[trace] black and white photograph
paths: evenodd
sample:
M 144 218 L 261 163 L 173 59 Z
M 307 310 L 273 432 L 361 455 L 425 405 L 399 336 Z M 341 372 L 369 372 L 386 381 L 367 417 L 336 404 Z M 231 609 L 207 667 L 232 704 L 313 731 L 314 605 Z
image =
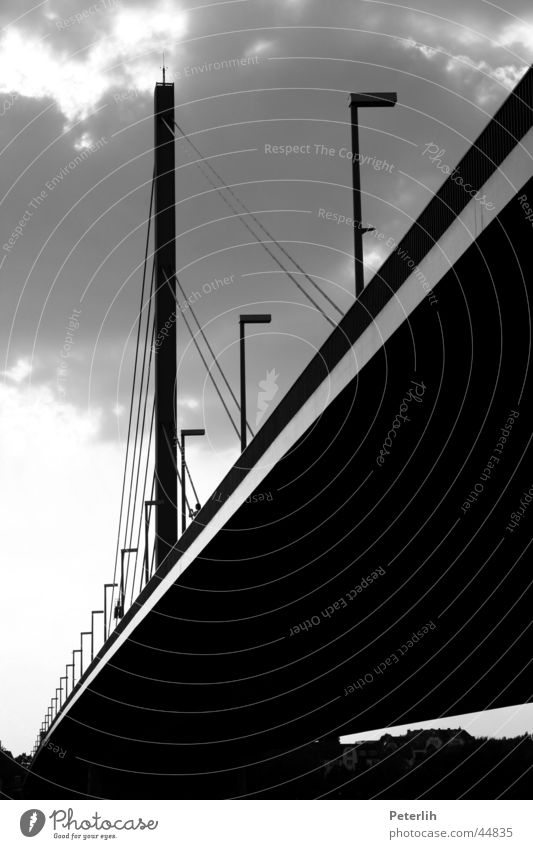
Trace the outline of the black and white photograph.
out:
M 533 114 L 533 7 L 530 0 L 412 0 L 412 4 L 379 0 L 100 0 L 90 5 L 59 0 L 2 0 L 0 7 L 0 799 L 0 838 L 6 848 L 37 839 L 119 839 L 141 845 L 172 845 L 177 830 L 188 847 L 289 845 L 297 833 L 309 849 L 342 840 L 369 846 L 432 844 L 434 839 L 532 846 L 528 801 L 533 797 L 533 380 L 532 376 Z M 226 802 L 266 802 L 234 811 Z M 341 802 L 333 818 L 323 801 Z

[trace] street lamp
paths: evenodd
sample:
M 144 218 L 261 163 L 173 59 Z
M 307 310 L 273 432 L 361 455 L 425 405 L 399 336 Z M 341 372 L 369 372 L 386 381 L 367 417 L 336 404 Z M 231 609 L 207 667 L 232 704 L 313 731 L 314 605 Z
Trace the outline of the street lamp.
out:
M 84 673 L 83 662 L 83 637 L 86 636 L 91 636 L 92 639 L 92 632 L 87 631 L 89 632 L 80 632 L 80 649 L 81 653 L 80 662 L 80 673 L 81 677 L 82 677 Z
M 186 528 L 186 484 L 185 477 L 186 473 L 185 450 L 185 438 L 191 436 L 205 436 L 205 429 L 186 429 L 181 431 L 181 503 L 182 525 L 182 533 L 184 533 Z
M 97 615 L 104 614 L 104 610 L 93 610 L 91 613 L 91 662 L 94 658 L 94 616 Z M 105 623 L 104 626 L 105 629 Z
M 120 599 L 115 608 L 115 619 L 120 619 L 124 616 L 125 608 L 125 593 L 124 570 L 124 556 L 131 553 L 135 553 L 139 550 L 136 548 L 123 548 L 121 551 L 121 566 L 120 589 Z
M 116 583 L 105 583 L 104 586 L 104 643 L 107 639 L 107 611 L 108 607 L 107 602 L 107 590 L 110 588 L 114 588 L 119 585 Z
M 149 554 L 148 550 L 149 540 L 149 532 L 150 510 L 151 506 L 160 506 L 164 504 L 164 502 L 160 500 L 149 500 L 144 502 L 145 508 L 145 547 L 144 560 L 145 582 L 145 587 L 149 580 Z
M 70 663 L 65 666 L 67 677 L 67 699 L 68 697 L 68 668 L 72 668 L 72 680 L 73 678 L 72 685 L 72 692 L 74 688 L 74 663 Z
M 73 688 L 75 685 L 75 657 L 76 653 L 81 655 L 81 649 L 76 649 L 72 651 L 73 667 Z M 81 667 L 81 657 L 80 659 L 80 669 Z M 81 678 L 81 673 L 80 676 Z
M 355 295 L 357 299 L 364 290 L 363 233 L 375 228 L 362 228 L 362 209 L 361 194 L 359 140 L 358 109 L 362 107 L 394 107 L 397 101 L 397 94 L 393 92 L 379 92 L 375 93 L 352 93 L 350 99 L 352 138 L 352 162 L 353 184 L 354 228 L 355 291 Z
M 65 688 L 67 695 L 68 693 L 68 678 L 65 676 L 61 676 L 60 679 L 60 708 L 62 708 L 63 704 L 62 693 L 63 695 L 63 688 L 61 684 L 62 681 L 65 681 Z
M 240 332 L 240 390 L 241 422 L 241 453 L 245 450 L 247 443 L 246 420 L 246 389 L 245 366 L 245 324 L 267 324 L 271 322 L 271 314 L 244 314 L 239 316 Z

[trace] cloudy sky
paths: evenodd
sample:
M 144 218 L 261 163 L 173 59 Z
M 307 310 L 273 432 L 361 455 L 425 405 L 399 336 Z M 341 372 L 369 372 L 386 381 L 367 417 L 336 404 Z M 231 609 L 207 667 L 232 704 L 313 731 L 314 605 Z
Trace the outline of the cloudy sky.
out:
M 0 506 L 2 521 L 2 608 L 0 620 L 0 673 L 6 690 L 0 704 L 0 740 L 15 753 L 29 748 L 81 630 L 90 626 L 90 609 L 102 607 L 102 583 L 112 579 L 153 160 L 153 88 L 164 60 L 168 80 L 176 83 L 176 120 L 249 208 L 343 312 L 353 301 L 353 230 L 324 213 L 351 215 L 348 94 L 352 91 L 398 91 L 396 109 L 361 111 L 363 218 L 387 238 L 364 237 L 367 280 L 387 255 L 386 239 L 398 240 L 446 176 L 427 155 L 427 145 L 438 145 L 442 163 L 454 165 L 525 71 L 533 57 L 533 14 L 529 0 L 506 0 L 506 10 L 491 2 L 418 0 L 415 6 L 367 0 L 234 0 L 216 2 L 99 0 L 89 5 L 49 0 L 32 5 L 24 0 L 4 0 L 0 12 L 0 295 Z M 259 383 L 274 369 L 278 388 L 270 412 L 332 328 L 234 215 L 194 163 L 197 156 L 183 140 L 177 144 L 177 268 L 185 292 L 201 292 L 194 309 L 236 392 L 238 381 L 237 317 L 240 310 L 272 312 L 272 325 L 250 341 L 249 399 L 254 424 Z M 207 497 L 239 451 L 236 437 L 181 320 L 179 321 L 179 427 L 207 427 L 208 438 L 190 444 L 190 467 L 202 498 Z M 332 319 L 338 313 L 291 265 L 302 285 Z

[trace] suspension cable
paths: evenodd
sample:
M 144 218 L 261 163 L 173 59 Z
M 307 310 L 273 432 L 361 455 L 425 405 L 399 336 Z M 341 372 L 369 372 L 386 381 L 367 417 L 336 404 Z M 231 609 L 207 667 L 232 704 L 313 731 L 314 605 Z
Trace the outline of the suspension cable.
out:
M 300 284 L 293 275 L 283 264 L 275 254 L 254 230 L 245 219 L 242 214 L 222 193 L 224 186 L 231 191 L 227 185 L 221 186 L 216 184 L 206 172 L 200 161 L 195 163 L 202 172 L 209 183 L 216 190 L 223 201 L 242 222 L 243 224 L 253 237 L 263 248 L 302 293 L 313 305 L 317 311 L 321 313 L 324 318 L 332 327 L 336 327 L 335 322 L 329 317 L 315 300 Z M 331 300 L 320 288 L 313 280 L 313 285 L 329 300 Z M 180 127 L 174 122 L 186 140 L 192 145 L 188 137 L 184 135 Z M 269 236 L 274 244 L 281 248 L 278 242 L 273 237 Z M 172 132 L 172 130 L 165 120 L 166 127 Z M 334 304 L 336 310 L 343 314 L 341 310 Z M 202 155 L 197 151 L 199 156 L 203 159 Z M 246 209 L 241 201 L 238 202 Z M 248 216 L 254 213 L 247 212 Z M 224 182 L 220 176 L 219 179 Z
M 141 465 L 142 451 L 145 429 L 146 413 L 150 380 L 153 347 L 154 331 L 153 323 L 150 325 L 151 310 L 155 271 L 155 263 L 153 263 L 152 269 L 150 294 L 146 325 L 141 372 L 141 380 L 139 392 L 135 440 L 136 447 L 139 429 L 141 406 L 143 398 L 143 389 L 145 374 L 146 355 L 148 346 L 148 336 L 151 328 L 151 335 L 152 345 L 150 345 L 150 350 L 148 362 L 146 382 L 146 392 L 144 396 L 144 403 L 142 421 L 140 432 L 140 441 L 134 497 L 133 498 L 133 510 L 131 520 L 131 524 L 129 544 L 130 549 L 132 543 L 136 509 L 139 478 Z M 135 458 L 136 454 L 134 449 L 130 490 L 130 495 L 133 488 L 133 482 Z M 127 545 L 127 524 L 124 539 Z
M 195 498 L 197 504 L 200 500 L 194 484 L 193 480 L 191 476 L 187 462 L 185 460 L 184 466 L 192 488 Z M 176 437 L 177 446 L 183 457 L 183 449 L 180 443 L 178 438 Z
M 135 492 L 133 500 L 133 509 L 129 542 L 129 548 L 132 548 L 137 498 L 142 456 L 142 449 L 144 438 L 146 417 L 151 371 L 154 335 L 154 323 L 150 324 L 151 304 L 153 289 L 155 270 L 155 262 L 152 269 L 152 282 L 150 294 L 150 301 L 147 318 L 143 358 L 143 378 L 148 342 L 148 334 L 151 325 L 151 343 L 147 369 L 146 390 L 144 397 L 143 414 L 141 428 L 141 438 L 138 459 L 137 472 L 135 486 Z M 145 479 L 143 493 L 145 488 L 149 462 L 155 407 L 155 397 L 152 408 L 149 438 L 146 459 Z M 140 418 L 140 407 L 141 403 L 143 382 L 141 380 L 141 385 L 139 395 L 139 410 L 137 420 L 137 426 Z M 126 573 L 125 587 L 127 587 L 130 565 L 130 561 L 128 557 Z M 138 553 L 138 545 L 135 555 L 135 564 L 134 577 L 137 569 Z M 142 518 L 143 511 L 141 506 L 140 515 L 140 522 Z
M 189 332 L 210 378 L 222 404 L 238 437 L 240 438 L 240 432 L 226 403 L 219 389 L 212 371 L 209 367 L 201 350 L 198 344 L 197 338 L 189 324 L 186 317 L 183 314 L 183 318 Z
M 238 437 L 240 438 L 240 432 L 226 403 L 222 395 L 212 372 L 207 363 L 199 345 L 196 336 L 193 332 L 184 314 L 182 313 L 183 318 L 188 330 L 210 378 L 222 404 Z M 165 271 L 163 269 L 163 273 L 167 284 L 172 291 L 170 283 Z
M 177 476 L 180 487 L 182 483 L 182 478 L 179 471 L 178 464 L 177 464 L 169 437 L 165 428 L 163 430 L 167 444 L 171 454 L 173 463 Z M 185 494 L 185 501 L 187 510 L 190 510 L 190 505 Z
M 240 413 L 240 405 L 234 392 L 215 354 L 200 323 L 197 318 L 191 304 L 190 303 L 189 307 L 195 322 L 207 346 L 215 364 L 217 367 Z M 180 290 L 186 301 L 187 299 L 186 294 L 176 274 L 174 275 Z M 253 438 L 254 433 L 250 425 L 247 420 L 247 427 L 250 434 Z
M 231 194 L 236 201 L 254 221 L 261 230 L 276 244 L 278 248 L 295 266 L 308 281 L 330 304 L 342 317 L 345 314 L 336 304 L 322 289 L 310 275 L 305 271 L 284 246 L 279 243 L 255 214 L 249 210 L 245 204 L 231 187 L 228 185 L 209 160 L 206 160 L 198 148 L 185 133 L 174 119 L 175 126 L 201 159 L 202 161 L 211 171 L 223 185 L 226 190 Z
M 141 563 L 139 586 L 139 594 L 142 590 L 143 586 L 143 576 L 145 573 L 145 561 L 148 566 L 146 584 L 148 581 L 150 576 L 149 563 L 150 561 L 148 545 L 147 545 L 143 556 L 147 559 Z M 149 498 L 152 502 L 155 498 L 155 491 L 156 481 L 155 468 L 152 477 L 152 483 Z M 152 506 L 151 503 L 148 507 L 147 516 L 145 514 L 144 518 L 149 530 L 149 525 L 151 517 Z M 138 544 L 140 540 L 141 522 L 140 520 L 139 531 L 139 535 Z M 144 494 L 144 501 L 146 501 L 146 488 Z M 146 538 L 146 542 L 148 543 L 149 533 Z M 154 538 L 154 548 L 155 546 L 155 536 Z
M 150 451 L 152 442 L 155 413 L 155 397 L 152 406 L 151 420 L 150 429 L 146 459 L 143 487 L 142 491 L 143 497 L 141 502 L 143 506 L 146 499 L 146 488 L 148 476 L 148 472 L 150 463 Z M 141 533 L 144 516 L 144 511 L 141 505 L 136 545 L 137 551 L 136 550 L 132 582 L 132 587 L 130 599 L 130 607 L 133 602 L 133 598 L 135 587 L 135 582 L 138 562 Z M 152 491 L 151 499 L 153 500 L 153 494 L 155 483 L 155 470 L 154 472 L 151 489 Z M 142 564 L 141 562 L 140 577 L 141 575 L 139 593 L 142 588 Z
M 124 503 L 125 491 L 128 463 L 130 439 L 134 404 L 134 395 L 136 382 L 142 314 L 146 279 L 146 273 L 148 258 L 148 251 L 152 217 L 152 212 L 154 192 L 154 186 L 155 168 L 152 175 L 151 193 L 149 209 L 147 234 L 143 267 L 143 273 L 141 293 L 141 304 L 139 313 L 134 368 L 130 405 L 124 469 L 118 527 L 114 569 L 113 574 L 113 584 L 115 584 L 118 566 L 118 561 L 120 545 L 120 540 Z M 113 585 L 112 590 L 109 618 L 109 624 L 105 626 L 108 634 L 111 630 L 114 590 L 115 589 Z

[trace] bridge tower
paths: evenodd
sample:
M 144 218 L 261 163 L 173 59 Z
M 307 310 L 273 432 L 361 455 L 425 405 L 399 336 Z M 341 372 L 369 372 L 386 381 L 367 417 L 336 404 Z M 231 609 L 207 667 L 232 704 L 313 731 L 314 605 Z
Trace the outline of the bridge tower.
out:
M 154 94 L 155 206 L 155 319 L 154 342 L 155 378 L 155 434 L 156 522 L 155 563 L 157 570 L 178 541 L 178 531 L 176 431 L 176 387 L 177 365 L 176 340 L 175 187 L 174 114 L 174 84 L 166 82 L 163 70 L 163 82 L 156 84 Z

